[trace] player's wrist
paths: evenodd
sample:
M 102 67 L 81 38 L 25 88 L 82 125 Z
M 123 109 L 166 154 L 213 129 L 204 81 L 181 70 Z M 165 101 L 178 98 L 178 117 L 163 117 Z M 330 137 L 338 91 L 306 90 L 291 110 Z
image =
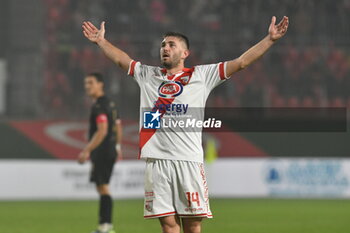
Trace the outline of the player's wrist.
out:
M 117 151 L 121 150 L 121 144 L 117 143 L 115 146 L 115 148 Z
M 92 150 L 88 147 L 85 147 L 83 150 L 83 152 L 88 154 L 91 153 Z
M 106 39 L 104 38 L 100 38 L 102 39 L 97 40 L 95 43 L 100 46 L 102 46 L 106 41 Z
M 279 38 L 275 38 L 270 34 L 268 34 L 267 37 L 268 42 L 272 44 L 276 42 L 278 39 Z

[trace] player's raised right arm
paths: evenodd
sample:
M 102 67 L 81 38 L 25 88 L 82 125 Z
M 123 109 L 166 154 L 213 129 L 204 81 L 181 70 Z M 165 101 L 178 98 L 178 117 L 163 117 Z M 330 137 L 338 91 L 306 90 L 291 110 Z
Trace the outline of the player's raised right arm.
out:
M 92 42 L 97 44 L 103 51 L 105 55 L 124 70 L 127 72 L 129 68 L 129 65 L 132 59 L 126 53 L 110 43 L 110 42 L 105 39 L 105 24 L 104 20 L 101 24 L 100 29 L 97 29 L 91 22 L 87 21 L 88 22 L 83 22 L 83 32 L 84 36 Z

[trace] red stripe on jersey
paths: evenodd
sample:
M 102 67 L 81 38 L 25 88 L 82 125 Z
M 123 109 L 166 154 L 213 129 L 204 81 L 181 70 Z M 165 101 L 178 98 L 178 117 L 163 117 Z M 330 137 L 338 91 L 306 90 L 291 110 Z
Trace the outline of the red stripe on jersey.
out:
M 145 129 L 143 126 L 140 131 L 139 144 L 139 152 L 138 159 L 140 159 L 141 155 L 141 151 L 143 147 L 149 140 L 154 134 L 156 131 L 156 129 Z
M 108 119 L 106 114 L 101 114 L 96 117 L 96 122 L 97 124 L 101 123 L 108 122 Z
M 219 75 L 221 80 L 222 80 L 226 79 L 224 67 L 224 63 L 222 61 L 219 65 Z
M 141 151 L 143 147 L 155 133 L 156 131 L 156 129 L 145 129 L 143 126 L 140 131 L 139 144 L 139 154 L 138 159 L 140 159 L 141 155 Z M 164 109 L 160 109 L 159 106 L 159 105 L 163 105 L 164 106 L 167 104 L 171 104 L 175 99 L 176 98 L 167 99 L 160 97 L 159 97 L 154 108 L 153 107 L 152 111 L 157 111 L 157 108 L 161 114 L 160 118 L 164 115 L 165 111 Z
M 137 62 L 133 60 L 130 65 L 129 71 L 128 75 L 133 76 L 134 76 L 134 72 L 135 66 Z
M 172 212 L 164 213 L 163 214 L 151 215 L 144 216 L 144 218 L 151 218 L 165 216 L 171 215 L 175 215 L 176 213 L 176 211 Z
M 185 73 L 183 73 L 176 78 L 175 81 L 180 81 L 184 86 L 188 84 L 192 76 L 192 74 L 194 70 L 194 68 L 184 68 L 183 71 Z M 182 78 L 187 77 L 189 78 L 186 80 Z

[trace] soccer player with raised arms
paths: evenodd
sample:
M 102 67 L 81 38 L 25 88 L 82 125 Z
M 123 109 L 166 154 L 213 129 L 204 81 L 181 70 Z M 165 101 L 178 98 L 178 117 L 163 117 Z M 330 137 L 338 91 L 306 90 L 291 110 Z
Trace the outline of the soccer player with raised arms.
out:
M 137 82 L 141 89 L 140 104 L 141 110 L 146 108 L 151 109 L 157 108 L 157 105 L 188 104 L 189 108 L 195 107 L 203 109 L 210 93 L 214 88 L 229 78 L 235 73 L 247 67 L 263 55 L 275 42 L 286 34 L 289 21 L 286 15 L 276 26 L 276 17 L 273 16 L 269 27 L 267 36 L 236 59 L 208 65 L 201 65 L 190 68 L 185 68 L 185 60 L 190 55 L 188 38 L 180 33 L 170 32 L 164 35 L 160 49 L 160 57 L 163 68 L 145 65 L 130 58 L 128 54 L 111 44 L 105 37 L 105 22 L 101 23 L 100 29 L 96 28 L 91 22 L 83 22 L 83 32 L 86 38 L 95 43 L 101 48 L 105 55 L 124 70 Z M 203 167 L 203 154 L 201 132 L 186 132 L 186 129 L 173 131 L 169 130 L 160 132 L 156 129 L 148 130 L 143 127 L 142 120 L 142 112 L 140 112 L 140 157 L 146 160 L 144 218 L 159 218 L 163 233 L 180 233 L 182 228 L 185 233 L 201 233 L 201 222 L 203 218 L 213 218 L 209 205 L 207 184 Z

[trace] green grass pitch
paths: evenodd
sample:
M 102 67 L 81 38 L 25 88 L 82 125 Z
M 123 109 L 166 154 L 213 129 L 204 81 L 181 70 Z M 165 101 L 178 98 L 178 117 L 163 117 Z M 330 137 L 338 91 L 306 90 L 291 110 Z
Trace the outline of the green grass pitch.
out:
M 339 199 L 331 200 L 309 199 L 211 199 L 211 208 L 214 215 L 214 219 L 204 220 L 202 233 L 316 233 L 350 233 L 350 199 L 343 200 Z M 95 229 L 97 220 L 97 201 L 1 201 L 0 206 L 0 233 L 36 233 L 40 232 L 57 233 L 89 233 Z M 158 220 L 144 220 L 142 216 L 143 212 L 143 200 L 119 200 L 114 202 L 114 219 L 117 233 L 155 233 L 160 231 Z

